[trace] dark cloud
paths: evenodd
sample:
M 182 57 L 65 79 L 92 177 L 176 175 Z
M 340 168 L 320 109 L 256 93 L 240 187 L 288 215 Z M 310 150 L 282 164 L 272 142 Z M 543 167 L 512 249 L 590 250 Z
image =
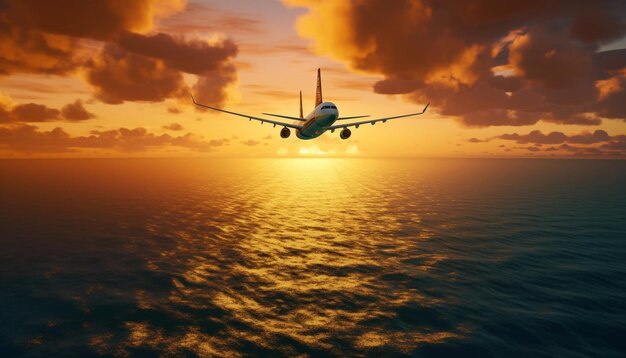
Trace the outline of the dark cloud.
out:
M 567 135 L 561 132 L 553 132 L 545 134 L 538 130 L 534 130 L 527 134 L 519 134 L 515 133 L 505 134 L 482 140 L 473 138 L 468 141 L 472 143 L 487 142 L 493 140 L 500 140 L 511 141 L 523 145 L 531 144 L 531 146 L 513 148 L 525 150 L 532 152 L 556 152 L 560 151 L 582 156 L 622 156 L 626 155 L 626 135 L 616 135 L 612 136 L 603 130 L 596 130 L 593 132 L 585 132 L 577 134 Z M 545 148 L 544 145 L 551 145 Z
M 580 144 L 594 144 L 608 142 L 617 139 L 622 136 L 610 136 L 605 130 L 596 130 L 592 133 L 586 132 L 569 136 L 561 132 L 552 132 L 548 134 L 544 134 L 538 130 L 534 130 L 529 133 L 530 134 L 522 135 L 516 133 L 508 134 L 504 134 L 487 140 L 496 139 L 514 141 L 519 144 L 559 144 L 563 143 Z
M 602 130 L 597 130 L 592 133 L 589 132 L 571 136 L 568 138 L 568 142 L 572 143 L 581 144 L 593 144 L 603 142 L 609 142 L 612 138 L 606 131 Z
M 557 144 L 566 142 L 569 139 L 566 135 L 560 132 L 552 132 L 546 135 L 539 130 L 535 130 L 526 135 L 520 135 L 516 133 L 510 134 L 504 134 L 497 137 L 498 139 L 514 141 L 519 144 L 526 144 L 530 143 L 537 144 Z
M 227 145 L 231 141 L 227 138 L 208 140 L 190 133 L 180 136 L 171 136 L 167 134 L 156 135 L 141 127 L 132 129 L 125 128 L 103 131 L 93 131 L 89 136 L 71 136 L 60 127 L 55 128 L 50 131 L 41 131 L 35 126 L 24 124 L 19 124 L 12 126 L 0 127 L 0 148 L 8 150 L 35 153 L 55 153 L 75 151 L 81 149 L 108 149 L 125 152 L 132 152 L 143 151 L 147 149 L 163 148 L 172 146 L 185 148 L 196 151 L 209 151 L 217 147 Z
M 148 28 L 152 25 L 156 0 L 91 0 L 87 1 L 75 0 L 9 0 L 9 13 L 16 18 L 25 26 L 49 33 L 96 39 L 111 39 L 126 31 L 140 31 Z
M 20 104 L 13 107 L 11 111 L 13 121 L 28 122 L 41 122 L 58 120 L 60 117 L 60 110 L 50 108 L 44 105 L 32 103 L 26 104 Z
M 61 109 L 61 113 L 63 117 L 67 120 L 72 121 L 80 121 L 95 118 L 95 115 L 92 113 L 87 111 L 80 100 L 77 100 L 73 103 L 67 104 Z
M 67 144 L 71 141 L 70 136 L 64 131 L 58 127 L 50 131 L 39 131 L 37 127 L 20 123 L 19 125 L 8 127 L 0 127 L 0 148 L 20 151 L 25 152 L 66 152 L 71 151 Z
M 574 156 L 581 157 L 621 157 L 626 156 L 626 151 L 622 150 L 614 150 L 614 148 L 610 148 L 606 145 L 598 147 L 594 147 L 574 146 L 567 144 L 562 144 L 555 150 L 559 150 L 567 152 Z
M 134 1 L 116 0 L 94 0 L 90 1 L 70 0 L 2 0 L 0 4 L 0 43 L 2 50 L 0 54 L 0 73 L 25 72 L 63 74 L 81 67 L 85 56 L 78 53 L 83 49 L 78 39 L 114 40 L 121 33 L 149 28 L 153 21 L 155 0 L 138 0 Z
M 614 13 L 609 10 L 595 8 L 595 6 L 589 6 L 584 9 L 579 9 L 574 18 L 571 28 L 571 32 L 574 37 L 580 40 L 591 44 L 605 42 L 617 39 L 626 31 L 624 20 L 620 17 L 620 13 Z M 616 6 L 615 10 L 619 11 L 624 10 Z
M 222 106 L 227 97 L 226 90 L 228 86 L 236 81 L 236 72 L 234 66 L 225 66 L 220 69 L 212 72 L 207 73 L 200 77 L 197 82 L 193 87 L 193 91 L 197 99 L 201 102 L 218 106 Z M 200 107 L 196 107 L 197 110 Z
M 225 61 L 235 57 L 238 51 L 237 46 L 231 40 L 226 40 L 216 45 L 209 45 L 206 41 L 194 40 L 188 40 L 178 37 L 173 37 L 164 33 L 159 33 L 149 36 L 133 33 L 124 33 L 117 42 L 120 47 L 133 53 L 162 60 L 167 67 L 188 73 L 202 75 L 212 71 L 219 70 Z
M 605 88 L 617 81 L 623 84 L 625 72 L 618 72 L 626 67 L 626 49 L 609 54 L 597 53 L 599 46 L 626 35 L 626 2 L 619 0 L 601 0 L 591 4 L 585 0 L 473 0 L 461 2 L 452 0 L 398 0 L 391 5 L 376 0 L 344 1 L 284 0 L 290 4 L 308 7 L 310 12 L 302 16 L 297 26 L 301 34 L 315 40 L 316 50 L 345 62 L 357 70 L 381 74 L 386 77 L 374 85 L 374 92 L 385 94 L 405 94 L 415 102 L 424 103 L 428 101 L 444 115 L 457 117 L 464 125 L 482 127 L 496 125 L 531 125 L 541 121 L 568 124 L 599 125 L 601 116 L 626 120 L 626 86 L 613 86 L 611 92 Z M 603 85 L 597 81 L 610 80 Z
M 184 130 L 184 128 L 181 124 L 177 123 L 170 123 L 172 124 L 165 125 L 161 128 L 173 131 L 179 131 Z
M 189 89 L 183 80 L 182 72 L 166 67 L 161 60 L 134 54 L 119 48 L 115 45 L 107 45 L 103 49 L 99 58 L 89 64 L 87 71 L 87 81 L 95 88 L 95 96 L 103 102 L 111 104 L 119 104 L 125 101 L 162 101 L 169 98 L 184 96 Z
M 75 53 L 77 48 L 77 40 L 43 33 L 14 26 L 5 21 L 0 13 L 0 49 L 0 76 L 16 72 L 51 74 L 65 74 L 74 70 L 79 67 L 80 63 Z
M 178 98 L 189 93 L 189 87 L 182 81 L 183 73 L 198 75 L 197 89 L 201 92 L 198 98 L 210 98 L 214 104 L 221 104 L 225 98 L 225 87 L 237 80 L 233 61 L 239 49 L 234 42 L 228 39 L 214 43 L 161 33 L 144 33 L 152 28 L 155 17 L 181 10 L 184 2 L 177 0 L 94 0 L 90 1 L 70 0 L 0 0 L 0 74 L 23 72 L 54 74 L 66 74 L 80 69 L 85 70 L 88 82 L 94 86 L 96 98 L 110 104 L 119 104 L 125 101 L 162 101 L 167 98 Z M 93 56 L 98 47 L 103 47 L 97 56 Z
M 602 149 L 617 150 L 626 152 L 626 135 L 620 135 L 613 137 L 609 142 L 601 146 Z
M 84 108 L 81 101 L 78 100 L 73 103 L 67 104 L 60 110 L 41 104 L 31 103 L 20 104 L 14 105 L 0 104 L 0 123 L 23 122 L 47 122 L 64 120 L 71 121 L 81 121 L 96 117 Z

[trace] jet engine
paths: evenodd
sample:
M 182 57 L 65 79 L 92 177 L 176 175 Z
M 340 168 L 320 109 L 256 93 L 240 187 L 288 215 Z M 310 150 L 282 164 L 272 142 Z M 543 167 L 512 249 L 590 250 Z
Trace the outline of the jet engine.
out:
M 344 140 L 349 138 L 351 136 L 351 132 L 348 128 L 344 128 L 340 133 L 340 138 Z
M 282 130 L 281 128 L 280 134 L 281 138 L 287 138 L 289 137 L 291 133 L 289 128 L 285 127 Z

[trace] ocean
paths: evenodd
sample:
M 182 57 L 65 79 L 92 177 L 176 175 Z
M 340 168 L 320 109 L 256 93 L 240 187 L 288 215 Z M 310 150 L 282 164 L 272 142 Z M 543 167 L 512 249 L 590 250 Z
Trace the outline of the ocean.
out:
M 341 356 L 488 357 L 623 357 L 626 353 L 626 161 L 509 159 L 98 159 L 0 160 L 0 357 L 109 356 Z

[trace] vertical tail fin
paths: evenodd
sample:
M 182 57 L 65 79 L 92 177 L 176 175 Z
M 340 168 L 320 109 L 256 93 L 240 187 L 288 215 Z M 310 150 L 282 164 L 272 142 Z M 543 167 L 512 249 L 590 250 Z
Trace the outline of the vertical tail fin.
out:
M 304 119 L 303 114 L 302 97 L 302 91 L 300 91 L 300 119 Z
M 317 81 L 316 98 L 315 107 L 316 107 L 323 102 L 322 95 L 321 75 L 321 72 L 319 68 L 318 67 L 317 76 Z

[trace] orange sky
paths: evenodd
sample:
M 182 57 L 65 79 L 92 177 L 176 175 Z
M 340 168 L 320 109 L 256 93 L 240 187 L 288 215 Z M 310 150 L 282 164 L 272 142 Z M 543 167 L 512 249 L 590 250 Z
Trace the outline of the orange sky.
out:
M 107 157 L 216 156 L 220 157 L 317 156 L 432 157 L 496 156 L 623 157 L 626 153 L 626 9 L 622 1 L 601 0 L 591 6 L 588 1 L 467 1 L 463 7 L 451 0 L 351 1 L 329 0 L 245 1 L 139 0 L 131 3 L 121 0 L 72 1 L 10 0 L 0 2 L 0 35 L 0 156 L 4 158 L 31 157 Z M 190 91 L 204 102 L 256 116 L 264 112 L 298 115 L 298 91 L 303 90 L 305 115 L 313 108 L 316 70 L 322 68 L 324 100 L 336 102 L 342 116 L 370 114 L 373 118 L 419 111 L 427 101 L 433 103 L 426 115 L 355 129 L 351 138 L 342 142 L 336 132 L 311 141 L 279 138 L 279 129 L 224 114 L 197 111 L 189 102 Z

